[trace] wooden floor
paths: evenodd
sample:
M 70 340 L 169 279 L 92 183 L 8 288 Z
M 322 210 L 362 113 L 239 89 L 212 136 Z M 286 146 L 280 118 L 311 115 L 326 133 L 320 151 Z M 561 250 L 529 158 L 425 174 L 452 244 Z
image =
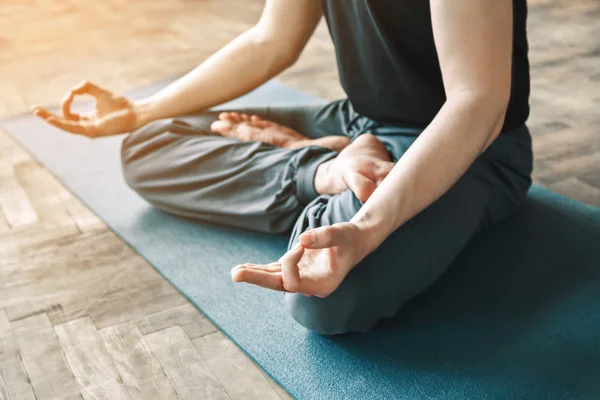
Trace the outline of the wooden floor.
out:
M 153 270 L 144 260 L 107 229 L 105 225 L 11 139 L 0 130 L 0 399 L 264 399 L 285 399 L 289 396 Z M 24 113 L 31 104 L 56 105 L 69 86 L 85 78 L 120 92 L 186 72 L 257 19 L 263 2 L 258 0 L 133 1 L 121 0 L 5 0 L 0 3 L 0 118 Z M 533 82 L 531 127 L 536 155 L 535 182 L 577 199 L 600 207 L 600 3 L 596 0 L 534 0 L 530 2 L 529 25 Z M 332 47 L 325 27 L 321 25 L 298 64 L 281 76 L 283 82 L 322 97 L 333 98 L 344 95 L 338 83 Z

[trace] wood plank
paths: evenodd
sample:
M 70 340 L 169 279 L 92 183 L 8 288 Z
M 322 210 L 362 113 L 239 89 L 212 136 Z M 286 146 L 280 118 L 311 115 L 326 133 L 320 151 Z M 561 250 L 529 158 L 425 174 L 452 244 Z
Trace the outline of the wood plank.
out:
M 0 310 L 0 399 L 5 400 L 34 400 L 35 397 L 28 378 L 21 361 L 16 341 L 13 335 L 10 323 L 4 310 Z
M 72 224 L 55 228 L 46 228 L 36 225 L 29 225 L 25 227 L 0 234 L 0 256 L 6 256 L 12 254 L 25 254 L 30 250 L 34 250 L 46 246 L 52 246 L 54 242 L 80 234 L 78 228 Z
M 141 257 L 137 257 L 130 260 L 126 268 L 122 269 L 117 276 L 110 278 L 110 291 L 102 294 L 101 302 L 89 305 L 87 309 L 98 327 L 102 328 L 127 321 L 138 319 L 141 315 L 154 313 L 184 304 L 187 300 Z
M 8 232 L 10 229 L 10 227 L 7 221 L 1 208 L 0 206 L 0 234 L 2 234 Z
M 78 234 L 74 237 L 63 236 L 58 238 L 49 246 L 32 247 L 28 248 L 26 254 L 22 254 L 18 252 L 5 254 L 0 260 L 0 264 L 4 267 L 9 264 L 18 263 L 22 264 L 28 261 L 33 262 L 42 262 L 51 259 L 63 262 L 67 262 L 73 260 L 92 262 L 96 261 L 102 264 L 113 263 L 126 258 L 137 256 L 137 253 L 124 243 L 111 231 L 106 230 L 104 231 L 97 231 Z
M 69 214 L 81 232 L 93 232 L 108 229 L 105 223 L 98 217 L 86 206 L 72 194 L 66 190 L 61 190 L 58 195 Z
M 12 329 L 8 318 L 6 313 L 4 309 L 0 309 L 0 353 L 14 352 L 18 351 L 18 347 L 16 342 L 12 333 Z
M 293 400 L 294 398 L 282 387 L 265 371 L 263 369 L 259 367 L 260 372 L 262 373 L 265 378 L 273 388 L 282 400 Z
M 121 384 L 121 378 L 114 365 L 111 357 L 107 351 L 99 334 L 90 317 L 86 317 L 55 326 L 54 328 L 71 370 L 80 386 L 84 391 L 93 387 L 92 393 L 97 397 L 108 398 L 114 395 L 114 386 L 109 383 Z M 120 399 L 129 399 L 128 395 Z M 102 394 L 102 390 L 108 391 Z
M 2 174 L 0 181 L 0 207 L 7 222 L 13 228 L 25 226 L 35 223 L 38 219 L 37 213 L 31 205 L 25 192 L 20 186 L 13 173 L 11 164 L 11 174 Z
M 113 258 L 103 262 L 102 257 L 98 257 L 94 264 L 85 259 L 63 259 L 50 256 L 46 259 L 42 258 L 36 259 L 19 258 L 0 261 L 5 280 L 0 281 L 0 307 L 4 307 L 11 319 L 21 319 L 34 314 L 48 313 L 51 320 L 57 323 L 87 315 L 90 310 L 94 316 L 95 303 L 104 297 L 112 282 L 118 282 L 119 274 L 134 275 L 131 270 L 135 265 L 130 257 L 124 257 L 120 260 Z M 132 285 L 135 289 L 138 284 L 144 284 L 145 280 Z M 98 282 L 102 282 L 109 286 L 98 285 Z
M 77 199 L 65 188 L 61 185 L 55 177 L 44 170 L 42 173 L 43 182 L 47 185 L 46 189 L 54 192 L 63 205 L 82 232 L 86 232 L 101 228 L 105 226 L 103 222 Z M 26 152 L 6 133 L 0 130 L 0 176 L 4 179 L 15 179 L 15 171 L 14 166 L 18 166 L 27 165 L 35 162 L 30 155 Z M 16 227 L 37 221 L 37 214 L 31 209 L 36 218 L 32 220 L 21 222 L 15 225 Z M 25 191 L 21 193 L 26 197 Z
M 50 400 L 80 398 L 79 391 L 79 386 L 68 366 L 57 338 L 47 315 L 43 314 L 20 320 L 12 323 L 14 335 L 17 341 L 25 369 L 31 381 L 37 400 Z
M 591 152 L 600 151 L 600 141 L 596 139 L 598 138 L 597 126 L 591 125 L 583 127 L 559 129 L 558 131 L 538 136 L 533 138 L 533 149 L 537 159 L 541 160 L 554 159 L 562 159 L 576 157 L 580 154 L 587 154 Z
M 35 396 L 26 373 L 23 366 L 18 352 L 7 352 L 5 353 L 0 353 L 0 399 L 5 400 L 35 400 Z
M 180 326 L 175 326 L 164 330 L 157 331 L 146 336 L 146 340 L 164 369 L 167 376 L 172 383 L 180 399 L 192 400 L 197 399 L 229 399 L 229 397 L 206 363 Z
M 81 393 L 84 400 L 113 400 L 130 399 L 129 394 L 123 383 L 121 383 L 114 381 L 108 381 L 101 385 L 95 386 L 91 386 L 81 391 Z
M 59 200 L 71 219 L 78 227 L 81 232 L 91 232 L 106 229 L 105 223 L 90 210 L 68 190 L 62 185 L 56 177 L 44 170 L 38 172 L 39 176 L 36 179 L 42 179 L 45 184 L 46 192 L 51 193 Z
M 270 399 L 277 400 L 281 398 L 269 383 L 261 372 L 258 366 L 233 343 L 220 332 L 215 332 L 192 341 L 217 378 L 221 383 L 232 400 L 258 399 L 256 400 Z
M 132 399 L 157 400 L 177 399 L 177 396 L 163 369 L 150 349 L 134 322 L 130 322 L 106 328 L 100 331 L 106 348 L 112 357 L 123 381 Z
M 97 326 L 101 328 L 134 319 L 139 319 L 146 315 L 185 304 L 186 300 L 152 268 L 111 232 L 106 232 L 98 236 L 91 234 L 82 234 L 73 239 L 62 239 L 54 247 L 33 251 L 27 256 L 0 257 L 0 265 L 3 278 L 0 282 L 0 308 L 5 308 L 11 319 L 20 319 L 34 314 L 47 313 L 54 324 L 58 324 L 88 315 L 92 317 Z
M 206 318 L 202 318 L 184 325 L 182 327 L 187 336 L 192 340 L 218 331 L 218 328 L 214 325 Z
M 59 192 L 53 178 L 50 173 L 34 161 L 19 163 L 14 165 L 14 176 L 19 185 L 26 193 L 31 205 L 35 210 L 38 216 L 39 223 L 46 227 L 58 227 L 76 225 L 68 212 L 59 196 Z M 66 189 L 60 188 L 64 191 Z
M 587 173 L 579 176 L 578 178 L 582 181 L 589 185 L 600 189 L 600 171 L 591 171 Z
M 31 161 L 32 159 L 30 155 L 9 135 L 0 128 L 0 165 L 3 167 L 0 167 L 0 171 L 6 171 L 5 167 L 10 165 L 12 171 L 12 165 L 22 162 Z
M 551 167 L 559 176 L 575 177 L 589 173 L 593 171 L 600 171 L 600 151 L 595 153 L 587 154 L 581 154 L 576 157 L 556 161 L 552 163 Z
M 216 327 L 202 315 L 203 314 L 190 303 L 186 304 L 146 316 L 135 322 L 143 335 L 165 329 L 172 326 L 181 326 L 191 339 L 216 331 Z

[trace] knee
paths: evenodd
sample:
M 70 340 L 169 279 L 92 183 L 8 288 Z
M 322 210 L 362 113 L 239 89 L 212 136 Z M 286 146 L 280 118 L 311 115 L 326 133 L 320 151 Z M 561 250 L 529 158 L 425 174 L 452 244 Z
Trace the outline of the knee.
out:
M 123 177 L 128 186 L 136 192 L 140 189 L 143 179 L 141 171 L 140 164 L 135 155 L 136 151 L 135 147 L 130 140 L 135 133 L 133 133 L 123 141 L 121 148 L 121 166 Z
M 168 131 L 168 127 L 172 122 L 169 120 L 160 120 L 148 124 L 133 132 L 124 139 L 121 146 L 121 166 L 124 179 L 128 186 L 139 193 L 143 191 L 144 184 L 147 180 L 149 174 L 149 170 L 154 162 L 152 154 L 156 152 L 161 146 L 160 141 L 160 135 Z
M 284 305 L 288 313 L 300 324 L 309 330 L 316 333 L 324 335 L 334 335 L 355 332 L 365 332 L 371 330 L 376 321 L 370 319 L 360 315 L 352 304 L 350 299 L 343 303 L 341 296 L 332 296 L 325 298 L 309 297 L 296 293 L 286 293 L 284 297 Z

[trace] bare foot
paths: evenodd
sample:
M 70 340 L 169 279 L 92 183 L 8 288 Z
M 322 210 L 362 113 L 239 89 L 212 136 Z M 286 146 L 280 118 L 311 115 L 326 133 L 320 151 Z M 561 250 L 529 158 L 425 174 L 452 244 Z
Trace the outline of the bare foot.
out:
M 231 112 L 224 112 L 219 115 L 219 119 L 211 124 L 211 131 L 227 137 L 233 137 L 243 141 L 259 141 L 271 144 L 277 147 L 295 149 L 310 146 L 319 146 L 329 148 L 336 151 L 340 151 L 348 145 L 350 138 L 343 136 L 330 136 L 311 140 L 296 131 L 292 129 L 268 120 L 263 119 L 256 115 L 251 115 L 243 113 Z
M 337 157 L 322 164 L 318 167 L 314 180 L 315 191 L 320 194 L 338 194 L 350 188 L 361 202 L 366 202 L 376 188 L 390 172 L 394 165 L 385 146 L 372 134 L 363 134 L 346 147 Z

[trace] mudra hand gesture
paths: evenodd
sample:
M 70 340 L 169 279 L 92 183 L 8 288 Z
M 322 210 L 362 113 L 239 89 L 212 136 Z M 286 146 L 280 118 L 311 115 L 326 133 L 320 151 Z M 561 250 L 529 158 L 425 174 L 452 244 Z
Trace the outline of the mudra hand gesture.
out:
M 33 114 L 43 119 L 50 124 L 66 131 L 92 138 L 126 133 L 136 129 L 141 125 L 134 109 L 134 104 L 125 97 L 117 95 L 88 81 L 82 81 L 68 92 L 61 102 L 62 116 L 57 115 L 44 108 L 37 106 L 32 107 Z M 71 105 L 75 97 L 81 95 L 90 95 L 96 99 L 95 111 L 85 115 L 79 115 L 71 112 Z

